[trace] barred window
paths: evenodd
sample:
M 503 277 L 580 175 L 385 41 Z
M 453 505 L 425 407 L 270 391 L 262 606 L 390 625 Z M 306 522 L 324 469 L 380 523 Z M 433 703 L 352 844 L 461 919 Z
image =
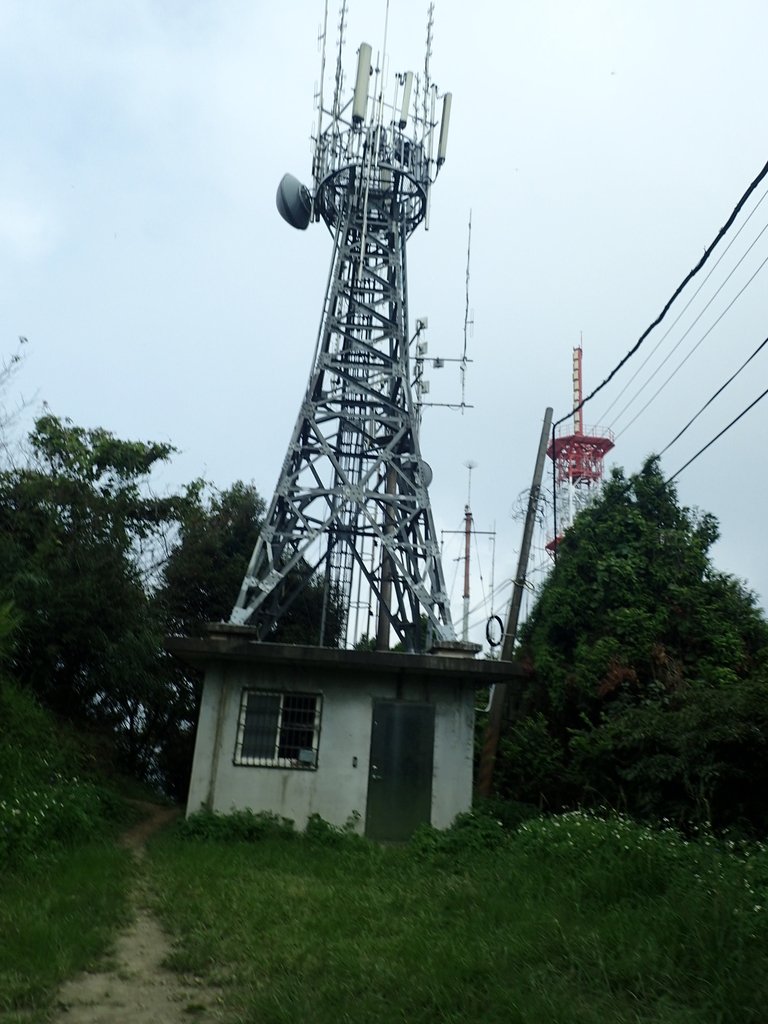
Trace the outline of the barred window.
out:
M 242 697 L 234 762 L 240 765 L 305 769 L 316 770 L 321 708 L 321 696 L 317 694 L 245 690 Z

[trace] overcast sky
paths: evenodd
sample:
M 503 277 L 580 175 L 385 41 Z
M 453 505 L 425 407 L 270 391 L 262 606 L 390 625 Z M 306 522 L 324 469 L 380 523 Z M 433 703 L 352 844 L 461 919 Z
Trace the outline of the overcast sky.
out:
M 310 369 L 331 252 L 331 237 L 321 224 L 293 232 L 275 212 L 274 191 L 285 170 L 309 182 L 323 0 L 1 0 L 0 5 L 0 349 L 7 358 L 21 334 L 29 339 L 26 362 L 10 396 L 127 438 L 169 440 L 181 450 L 157 485 L 172 488 L 203 474 L 220 487 L 250 479 L 270 498 Z M 440 89 L 454 93 L 448 158 L 433 192 L 430 231 L 418 230 L 409 248 L 410 318 L 429 317 L 429 356 L 459 357 L 462 349 L 468 216 L 472 209 L 470 304 L 474 312 L 465 412 L 426 410 L 421 449 L 435 471 L 431 494 L 438 531 L 460 530 L 472 459 L 472 505 L 478 530 L 497 530 L 495 581 L 498 589 L 513 572 L 523 523 L 512 515 L 519 493 L 529 486 L 544 408 L 562 417 L 570 407 L 571 353 L 583 333 L 585 388 L 591 390 L 630 348 L 710 242 L 768 156 L 765 137 L 767 5 L 761 0 L 542 0 L 512 3 L 436 0 L 431 71 Z M 695 289 L 690 289 L 627 367 L 585 410 L 585 422 L 614 428 L 617 438 L 612 461 L 634 472 L 648 453 L 658 451 L 768 334 L 765 311 L 768 205 L 760 188 L 731 232 L 732 246 L 667 337 L 660 340 Z M 761 459 L 768 402 L 758 406 L 678 479 L 680 499 L 718 516 L 723 534 L 715 553 L 716 566 L 745 580 L 768 602 L 768 561 L 761 522 L 767 489 Z M 662 460 L 670 475 L 767 387 L 768 347 Z M 390 0 L 389 73 L 423 67 L 427 4 Z M 350 0 L 345 65 L 351 79 L 360 41 L 383 47 L 384 0 Z M 462 616 L 458 536 L 446 533 L 445 568 L 457 621 Z M 489 538 L 477 537 L 472 605 L 490 588 L 492 569 Z M 434 401 L 460 400 L 459 374 L 450 366 L 429 373 Z M 700 341 L 680 371 L 644 412 L 643 404 Z M 330 2 L 329 50 L 335 53 L 339 5 Z M 659 341 L 659 348 L 622 396 L 617 396 Z M 669 359 L 638 398 L 623 408 L 664 359 Z M 472 613 L 481 634 L 488 608 Z

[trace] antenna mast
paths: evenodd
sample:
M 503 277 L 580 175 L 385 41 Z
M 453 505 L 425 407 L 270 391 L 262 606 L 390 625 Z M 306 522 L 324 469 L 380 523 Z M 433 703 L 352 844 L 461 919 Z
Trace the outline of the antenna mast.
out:
M 463 329 L 463 347 L 461 356 L 455 358 L 445 357 L 435 357 L 427 361 L 428 342 L 420 339 L 421 333 L 428 327 L 427 317 L 417 318 L 416 323 L 415 345 L 414 362 L 415 366 L 414 377 L 418 418 L 420 423 L 424 406 L 440 406 L 463 411 L 474 407 L 466 403 L 466 379 L 468 366 L 472 361 L 468 356 L 468 341 L 474 325 L 474 312 L 469 308 L 470 297 L 469 293 L 472 215 L 470 209 L 468 226 L 467 257 L 465 280 L 465 311 Z M 437 402 L 425 401 L 423 396 L 430 393 L 430 382 L 424 375 L 426 361 L 431 362 L 433 369 L 442 369 L 446 363 L 459 363 L 461 397 L 459 402 Z
M 604 458 L 614 446 L 614 435 L 609 429 L 597 426 L 584 428 L 583 410 L 579 408 L 583 392 L 582 367 L 582 349 L 581 344 L 573 350 L 572 376 L 574 411 L 571 433 L 566 422 L 549 444 L 546 454 L 554 461 L 555 493 L 555 505 L 559 512 L 556 536 L 552 537 L 546 545 L 548 552 L 554 553 L 563 534 L 573 522 L 576 515 L 594 499 L 602 483 Z
M 375 632 L 379 649 L 388 648 L 391 632 L 410 651 L 423 649 L 421 617 L 428 619 L 428 639 L 453 640 L 454 634 L 428 494 L 432 471 L 422 457 L 410 371 L 405 242 L 428 215 L 430 193 L 446 155 L 451 96 L 445 93 L 439 132 L 433 113 L 437 89 L 426 81 L 421 114 L 417 103 L 411 108 L 412 72 L 397 75 L 393 103 L 384 101 L 389 4 L 384 27 L 384 55 L 374 63 L 371 45 L 360 44 L 352 96 L 344 97 L 343 55 L 347 2 L 342 0 L 333 102 L 327 110 L 321 82 L 310 190 L 287 174 L 278 187 L 277 204 L 282 217 L 301 230 L 314 221 L 324 221 L 333 239 L 331 266 L 312 371 L 273 498 L 230 620 L 255 627 L 259 639 L 266 640 L 292 611 L 305 587 L 322 584 L 323 610 L 318 643 L 335 643 L 339 637 L 333 623 L 342 617 L 341 641 L 356 642 L 350 627 L 363 607 L 372 609 L 368 633 Z M 433 9 L 430 5 L 425 73 L 428 80 Z M 326 34 L 324 25 L 321 70 L 324 75 Z
M 468 226 L 467 257 L 465 287 L 465 310 L 463 340 L 463 349 L 460 372 L 461 378 L 461 408 L 463 413 L 465 406 L 466 375 L 468 360 L 467 356 L 468 338 L 468 330 L 473 324 L 473 319 L 470 315 L 470 265 L 471 247 L 472 213 L 470 209 Z
M 470 561 L 471 541 L 473 518 L 471 508 L 471 478 L 472 470 L 478 465 L 472 460 L 468 460 L 465 464 L 468 470 L 468 487 L 467 502 L 465 506 L 465 548 L 464 571 L 463 609 L 462 630 L 462 640 L 466 643 L 469 639 L 469 614 L 470 592 Z

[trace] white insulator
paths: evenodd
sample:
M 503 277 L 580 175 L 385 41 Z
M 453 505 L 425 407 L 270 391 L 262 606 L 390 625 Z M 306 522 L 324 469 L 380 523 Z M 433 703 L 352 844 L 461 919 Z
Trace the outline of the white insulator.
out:
M 403 130 L 406 126 L 410 104 L 413 80 L 413 72 L 408 71 L 405 75 L 404 88 L 400 116 L 398 123 L 399 128 Z
M 366 43 L 361 43 L 359 50 L 357 74 L 353 100 L 352 116 L 353 124 L 359 125 L 365 120 L 367 108 L 369 77 L 371 72 L 371 58 L 372 50 L 370 45 Z
M 438 166 L 442 165 L 445 161 L 446 156 L 448 133 L 450 121 L 452 94 L 449 92 L 444 95 L 437 159 Z

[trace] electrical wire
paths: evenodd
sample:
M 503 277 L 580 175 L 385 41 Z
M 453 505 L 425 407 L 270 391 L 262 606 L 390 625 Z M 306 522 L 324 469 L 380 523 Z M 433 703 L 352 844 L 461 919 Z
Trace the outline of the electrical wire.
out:
M 768 343 L 768 337 L 766 337 L 751 354 L 731 376 L 705 403 L 685 425 L 659 453 L 661 455 L 665 454 L 672 445 L 681 437 L 703 412 L 725 389 L 757 355 Z
M 480 556 L 480 552 L 478 538 L 477 534 L 473 532 L 473 536 L 475 544 L 475 551 L 477 560 L 478 572 L 482 598 L 484 604 L 488 603 L 485 590 L 485 583 Z
M 488 601 L 484 598 L 469 608 L 469 614 L 470 617 L 483 611 L 483 618 L 479 618 L 474 621 L 474 625 L 480 624 L 486 619 L 485 611 Z M 514 581 L 510 578 L 502 583 L 497 589 L 496 596 L 501 593 L 512 587 Z
M 616 436 L 617 440 L 636 421 L 674 377 L 726 314 L 757 275 L 768 262 L 767 256 L 742 288 L 721 313 L 693 347 L 640 410 Z
M 712 253 L 732 225 L 751 195 L 768 173 L 768 161 L 757 176 L 750 184 L 717 234 L 695 266 L 690 270 L 656 318 L 645 330 L 637 341 L 602 382 L 573 409 L 553 424 L 553 430 L 577 412 L 609 383 L 619 371 L 638 350 L 652 330 L 662 322 L 670 308 L 690 281 L 696 276 L 709 259 Z
M 457 578 L 459 565 L 462 560 L 460 556 L 454 559 L 454 571 L 451 585 L 448 592 L 449 602 L 453 601 Z
M 678 476 L 721 437 L 768 394 L 768 389 L 767 389 L 759 396 L 714 437 L 693 456 L 668 479 L 670 483 Z
M 674 320 L 653 348 L 606 409 L 597 422 L 606 422 L 608 414 L 625 393 L 645 367 L 661 345 L 666 339 L 700 293 L 737 239 L 768 195 L 768 188 L 762 195 L 734 236 L 714 264 L 699 286 Z M 729 275 L 712 298 L 716 296 L 731 275 Z M 746 252 L 749 252 L 757 240 L 755 240 Z M 763 234 L 765 228 L 757 237 Z M 624 410 L 616 418 L 620 416 Z
M 609 426 L 609 430 L 619 420 L 665 365 L 696 325 L 746 258 L 762 236 L 768 229 L 767 222 L 726 277 L 721 283 L 670 351 L 617 415 Z M 727 306 L 705 334 L 696 344 L 686 358 L 680 365 L 678 370 L 733 305 L 751 283 L 768 260 L 766 258 L 755 272 Z M 651 402 L 674 375 L 674 372 L 654 395 Z M 666 338 L 679 319 L 679 316 L 662 339 Z M 646 409 L 650 401 L 640 410 L 635 419 Z M 627 429 L 634 421 L 633 419 L 623 430 Z M 657 345 L 651 354 L 656 351 Z

